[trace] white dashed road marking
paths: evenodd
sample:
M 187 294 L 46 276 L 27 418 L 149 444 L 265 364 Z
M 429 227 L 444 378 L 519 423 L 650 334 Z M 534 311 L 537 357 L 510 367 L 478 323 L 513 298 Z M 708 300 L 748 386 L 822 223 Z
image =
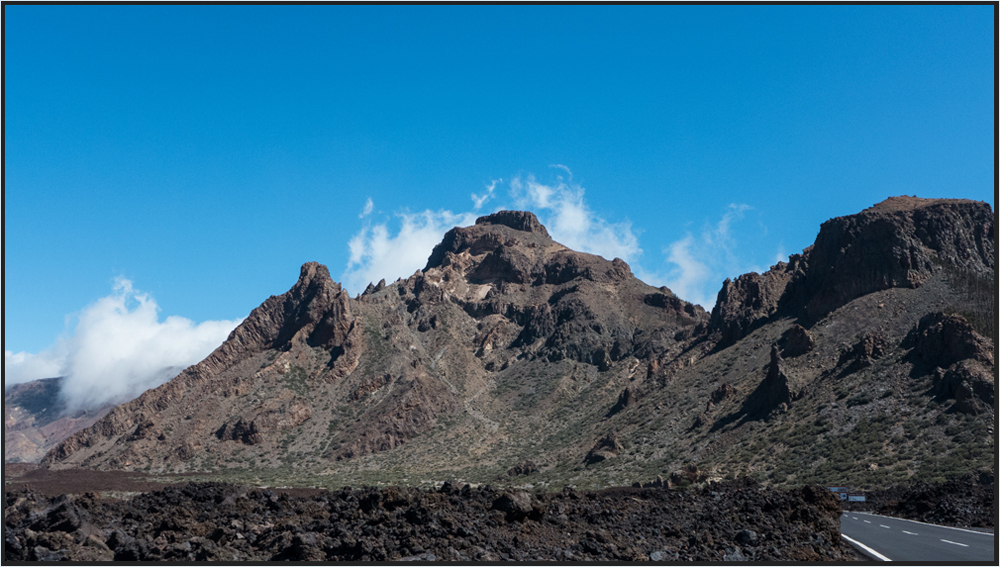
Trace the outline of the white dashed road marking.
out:
M 905 534 L 912 535 L 919 535 L 916 533 L 904 530 L 901 531 Z
M 888 529 L 890 529 L 890 526 L 885 525 L 881 524 L 880 523 L 880 527 Z
M 858 517 L 852 517 L 853 520 L 858 520 Z
M 947 543 L 961 546 L 966 547 L 970 547 L 966 544 L 952 541 L 944 539 L 940 539 L 940 541 Z
M 863 520 L 865 524 L 866 523 L 870 524 L 871 522 L 868 520 Z

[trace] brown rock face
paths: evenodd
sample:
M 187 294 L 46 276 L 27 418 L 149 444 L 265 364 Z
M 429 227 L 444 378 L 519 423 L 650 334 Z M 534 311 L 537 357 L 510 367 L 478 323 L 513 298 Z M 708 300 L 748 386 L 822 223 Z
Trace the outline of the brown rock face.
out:
M 993 349 L 988 340 L 977 334 L 969 323 L 961 315 L 936 312 L 922 317 L 918 325 L 905 338 L 902 346 L 913 349 L 911 357 L 914 361 L 933 367 L 945 368 L 958 361 L 970 358 L 988 364 L 993 364 Z
M 969 323 L 960 315 L 937 312 L 925 315 L 904 340 L 902 347 L 913 348 L 907 358 L 914 363 L 914 372 L 919 374 L 931 370 L 934 374 L 934 392 L 940 399 L 956 399 L 955 410 L 973 415 L 993 411 L 995 396 L 995 383 L 992 370 L 994 363 L 993 346 L 989 340 L 977 334 Z
M 943 200 L 898 197 L 891 198 L 856 215 L 835 218 L 823 224 L 809 257 L 809 273 L 803 285 L 806 298 L 803 315 L 808 319 L 815 320 L 850 300 L 865 294 L 894 287 L 916 287 L 922 284 L 932 272 L 935 263 L 947 263 L 975 271 L 993 271 L 995 238 L 994 215 L 987 203 L 972 201 Z
M 954 364 L 946 372 L 939 369 L 935 372 L 934 392 L 941 399 L 955 399 L 955 409 L 960 412 L 973 415 L 993 413 L 995 405 L 995 385 L 994 378 L 989 368 L 973 360 L 963 360 Z
M 789 302 L 793 289 L 793 282 L 804 280 L 806 271 L 809 248 L 800 255 L 792 255 L 788 263 L 780 262 L 763 274 L 751 273 L 742 275 L 734 281 L 726 279 L 718 295 L 717 301 L 711 315 L 710 330 L 719 334 L 717 348 L 724 348 L 733 344 L 767 321 Z
M 724 283 L 712 312 L 710 329 L 719 335 L 718 348 L 725 348 L 767 322 L 781 316 L 798 318 L 807 326 L 851 300 L 873 292 L 897 287 L 918 288 L 933 272 L 936 264 L 945 264 L 976 273 L 994 271 L 995 239 L 994 215 L 988 203 L 962 200 L 921 199 L 906 197 L 894 197 L 854 215 L 834 218 L 822 224 L 817 240 L 800 255 L 793 255 L 788 263 L 779 263 L 764 274 L 751 273 Z
M 815 341 L 809 332 L 801 325 L 795 324 L 782 336 L 782 356 L 786 358 L 796 357 L 811 351 L 815 348 Z
M 889 351 L 889 343 L 882 333 L 868 333 L 862 337 L 851 347 L 841 352 L 837 365 L 846 365 L 844 373 L 849 374 L 870 366 Z
M 776 345 L 772 345 L 770 359 L 765 377 L 743 404 L 742 413 L 749 419 L 767 418 L 772 411 L 786 409 L 792 400 L 788 379 L 783 370 L 783 361 Z
M 598 440 L 587 454 L 584 460 L 585 464 L 595 464 L 608 459 L 616 457 L 624 448 L 614 434 L 609 434 Z

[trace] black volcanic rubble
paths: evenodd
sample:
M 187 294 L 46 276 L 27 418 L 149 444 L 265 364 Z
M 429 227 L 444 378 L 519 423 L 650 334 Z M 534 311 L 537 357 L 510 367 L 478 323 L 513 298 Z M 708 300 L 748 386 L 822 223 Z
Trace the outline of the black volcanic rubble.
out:
M 562 492 L 545 494 L 447 483 L 432 492 L 409 488 L 361 488 L 299 495 L 213 483 L 181 485 L 139 495 L 127 501 L 98 499 L 92 492 L 75 498 L 64 496 L 50 498 L 26 489 L 5 493 L 5 560 L 243 561 L 250 560 L 447 560 L 462 561 L 599 560 L 665 560 L 842 561 L 856 558 L 839 537 L 840 502 L 821 486 L 788 491 L 765 490 L 748 479 L 711 484 L 700 490 L 681 491 L 652 488 L 619 488 L 583 493 L 567 487 Z

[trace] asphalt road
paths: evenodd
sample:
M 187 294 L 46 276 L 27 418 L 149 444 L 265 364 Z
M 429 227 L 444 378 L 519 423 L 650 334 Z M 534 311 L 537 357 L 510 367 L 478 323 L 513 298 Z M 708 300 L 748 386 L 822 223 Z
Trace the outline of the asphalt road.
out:
M 880 560 L 948 562 L 989 561 L 995 563 L 995 535 L 964 529 L 947 527 L 859 512 L 847 511 L 841 516 L 841 532 L 850 543 L 857 542 L 868 548 L 869 554 Z

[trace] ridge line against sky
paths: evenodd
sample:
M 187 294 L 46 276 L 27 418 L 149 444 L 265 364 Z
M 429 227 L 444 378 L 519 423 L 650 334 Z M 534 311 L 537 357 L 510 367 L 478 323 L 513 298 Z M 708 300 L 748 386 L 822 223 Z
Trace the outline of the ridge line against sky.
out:
M 103 324 L 135 329 L 179 348 L 156 359 L 165 368 L 188 364 L 267 297 L 288 290 L 304 261 L 322 261 L 355 294 L 371 281 L 412 275 L 444 231 L 500 207 L 534 210 L 556 239 L 570 247 L 625 259 L 639 278 L 709 308 L 724 278 L 762 270 L 813 243 L 822 221 L 862 210 L 893 195 L 977 199 L 995 205 L 995 6 L 943 5 L 669 6 L 4 5 L 4 272 L 5 384 L 34 353 L 37 374 L 71 367 L 71 360 L 111 361 L 122 352 L 76 353 Z M 134 384 L 150 384 L 163 377 L 135 362 Z

